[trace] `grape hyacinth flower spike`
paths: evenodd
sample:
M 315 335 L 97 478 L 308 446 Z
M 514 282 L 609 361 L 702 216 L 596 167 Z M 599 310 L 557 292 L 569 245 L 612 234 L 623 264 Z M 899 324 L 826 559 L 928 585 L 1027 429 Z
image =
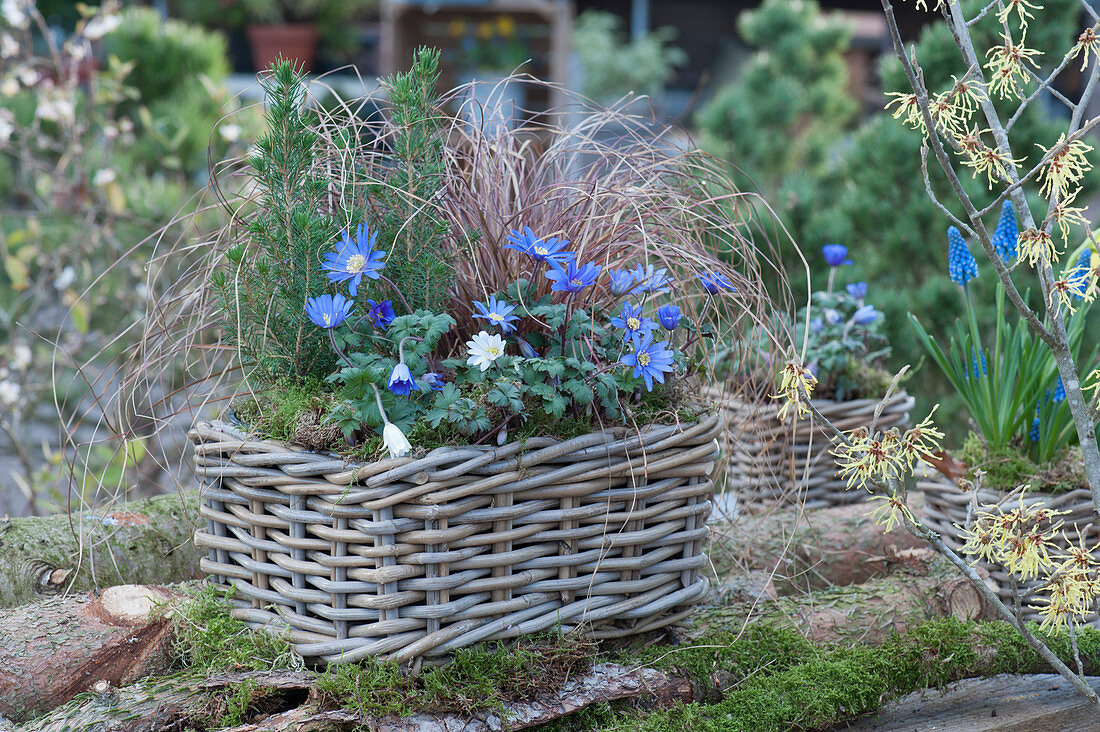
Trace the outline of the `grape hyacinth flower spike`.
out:
M 1002 204 L 1002 211 L 995 230 L 992 236 L 991 242 L 1003 262 L 1007 263 L 1017 257 L 1017 244 L 1019 236 L 1018 225 L 1013 205 L 1010 200 L 1005 200 Z
M 948 271 L 951 280 L 957 284 L 964 287 L 973 279 L 978 276 L 977 262 L 969 250 L 959 230 L 954 226 L 949 226 L 948 231 L 949 248 L 948 253 Z

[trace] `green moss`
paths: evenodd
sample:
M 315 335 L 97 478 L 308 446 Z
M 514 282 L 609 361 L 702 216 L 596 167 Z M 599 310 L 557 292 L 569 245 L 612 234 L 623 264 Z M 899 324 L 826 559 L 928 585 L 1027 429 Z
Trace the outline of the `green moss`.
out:
M 814 646 L 791 630 L 749 625 L 741 635 L 720 632 L 700 640 L 695 646 L 680 648 L 654 647 L 628 653 L 629 661 L 689 674 L 697 685 L 721 678 L 725 693 L 699 703 L 679 704 L 667 709 L 643 712 L 609 705 L 541 728 L 545 732 L 613 731 L 618 732 L 776 732 L 783 730 L 826 727 L 880 709 L 887 701 L 919 689 L 941 687 L 960 678 L 1003 673 L 1036 673 L 1050 670 L 1042 660 L 1010 626 L 1003 622 L 979 623 L 940 619 L 920 624 L 876 647 L 857 645 Z M 1100 666 L 1100 631 L 1090 628 L 1078 630 L 1078 644 L 1087 672 Z M 1041 633 L 1032 628 L 1064 661 L 1072 657 L 1067 633 Z
M 1013 447 L 993 448 L 984 443 L 981 437 L 972 431 L 967 437 L 960 453 L 959 458 L 967 464 L 969 471 L 968 476 L 973 478 L 975 469 L 985 471 L 985 485 L 997 489 L 1010 490 L 1018 485 L 1028 482 L 1038 471 L 1038 467 L 1021 452 Z
M 526 700 L 559 686 L 570 676 L 587 669 L 591 662 L 591 649 L 585 641 L 569 637 L 544 636 L 521 639 L 511 644 L 496 642 L 458 650 L 448 664 L 429 668 L 416 676 L 405 674 L 394 663 L 373 659 L 357 664 L 334 665 L 318 677 L 315 686 L 323 707 L 351 709 L 372 716 L 407 716 L 419 712 L 433 712 L 467 714 L 483 711 L 503 712 L 505 702 Z
M 233 588 L 224 589 L 210 583 L 204 583 L 188 590 L 190 597 L 172 617 L 176 626 L 175 649 L 182 664 L 197 671 L 227 670 L 269 670 L 279 668 L 302 668 L 302 659 L 294 653 L 287 638 L 276 633 L 251 630 L 245 623 L 231 616 Z
M 1066 449 L 1049 463 L 1037 463 L 1031 460 L 1022 449 L 1014 444 L 999 448 L 989 447 L 977 433 L 970 432 L 958 457 L 968 466 L 968 477 L 973 480 L 977 470 L 985 471 L 984 485 L 995 490 L 1009 491 L 1021 485 L 1030 484 L 1034 490 L 1050 493 L 1061 493 L 1081 488 L 1083 480 L 1080 455 L 1076 446 Z

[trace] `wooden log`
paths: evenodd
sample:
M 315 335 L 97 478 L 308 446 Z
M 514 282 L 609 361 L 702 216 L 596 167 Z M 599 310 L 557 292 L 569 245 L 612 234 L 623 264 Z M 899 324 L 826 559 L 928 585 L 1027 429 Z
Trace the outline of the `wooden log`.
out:
M 723 606 L 698 608 L 692 616 L 691 638 L 701 638 L 723 629 L 734 630 L 749 622 L 792 628 L 815 642 L 880 643 L 894 631 L 900 632 L 931 618 L 983 619 L 993 617 L 990 609 L 977 589 L 930 549 L 905 550 L 896 556 L 897 570 L 856 585 L 836 586 L 803 594 L 789 595 L 770 600 L 764 596 Z
M 720 576 L 727 574 L 738 576 L 747 571 L 762 571 L 771 574 L 776 591 L 782 594 L 831 586 L 857 584 L 888 572 L 908 550 L 922 548 L 925 544 L 898 526 L 886 533 L 869 518 L 866 501 L 851 505 L 806 511 L 795 508 L 778 509 L 762 515 L 743 514 L 731 524 L 713 526 L 710 556 Z
M 286 732 L 370 729 L 379 732 L 495 732 L 525 729 L 560 717 L 594 703 L 629 698 L 643 698 L 665 704 L 692 699 L 692 689 L 689 680 L 652 669 L 634 669 L 614 664 L 597 664 L 583 675 L 535 700 L 506 703 L 502 715 L 487 712 L 472 716 L 421 713 L 408 717 L 373 717 L 348 710 L 320 709 L 310 694 L 315 676 L 311 672 L 224 673 L 201 679 L 175 677 L 119 688 L 105 687 L 85 698 L 72 701 L 25 726 L 23 732 L 60 732 L 75 729 L 95 729 L 107 732 L 156 732 L 187 727 L 206 728 L 218 714 L 216 696 L 245 686 L 262 691 L 264 710 L 244 724 L 231 728 L 231 732 Z
M 1100 728 L 1100 710 L 1074 690 L 1067 680 L 1056 674 L 1037 674 L 1028 676 L 1000 675 L 989 678 L 963 680 L 944 692 L 930 691 L 916 692 L 889 704 L 881 713 L 847 723 L 836 728 L 836 732 L 911 732 L 915 730 L 949 730 L 953 732 L 1092 732 Z M 1087 678 L 1091 687 L 1100 692 L 1100 677 L 1092 676 Z
M 166 584 L 199 577 L 199 554 L 191 541 L 198 515 L 198 494 L 194 491 L 170 494 L 85 512 L 41 517 L 0 519 L 0 607 L 10 607 L 33 602 L 58 593 L 104 588 L 121 584 Z
M 63 598 L 56 598 L 0 612 L 0 715 L 19 720 L 50 710 L 101 681 L 124 685 L 147 675 L 166 671 L 171 661 L 171 627 L 164 615 L 151 616 L 157 605 L 177 601 L 181 595 L 167 588 L 131 585 L 110 587 L 101 593 L 83 593 Z

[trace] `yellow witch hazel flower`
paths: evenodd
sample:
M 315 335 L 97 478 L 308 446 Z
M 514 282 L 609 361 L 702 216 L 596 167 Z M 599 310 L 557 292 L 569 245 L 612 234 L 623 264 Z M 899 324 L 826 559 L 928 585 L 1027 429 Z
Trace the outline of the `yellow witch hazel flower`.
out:
M 845 480 L 847 489 L 859 487 L 870 489 L 867 485 L 889 486 L 892 481 L 898 481 L 919 462 L 924 462 L 926 455 L 938 449 L 944 434 L 933 425 L 931 418 L 939 405 L 935 406 L 924 421 L 902 434 L 895 427 L 880 435 L 873 435 L 867 427 L 858 427 L 845 434 L 847 441 L 838 439 L 830 451 L 837 463 L 837 475 Z
M 1079 35 L 1077 42 L 1069 54 L 1069 58 L 1076 58 L 1080 53 L 1082 56 L 1082 65 L 1081 70 L 1084 71 L 1088 66 L 1090 55 L 1100 59 L 1100 37 L 1097 33 L 1100 28 L 1100 22 L 1092 27 L 1087 29 Z
M 1027 259 L 1031 266 L 1036 267 L 1040 262 L 1056 263 L 1063 252 L 1058 249 L 1049 233 L 1044 230 L 1029 228 L 1019 234 L 1018 244 L 1020 259 Z
M 1048 149 L 1038 145 L 1044 152 L 1044 157 L 1054 151 L 1047 165 L 1040 173 L 1039 179 L 1041 184 L 1040 193 L 1048 197 L 1056 196 L 1061 197 L 1089 171 L 1092 165 L 1085 156 L 1094 148 L 1078 139 L 1067 143 L 1063 132 L 1056 143 Z
M 1021 28 L 1026 30 L 1028 25 L 1028 19 L 1034 19 L 1034 15 L 1028 10 L 1042 10 L 1043 6 L 1035 5 L 1030 3 L 1025 0 L 1008 0 L 1005 5 L 997 14 L 998 21 L 1003 24 L 1007 23 L 1009 17 L 1014 10 L 1017 11 Z
M 884 110 L 891 112 L 893 119 L 903 119 L 903 123 L 920 132 L 924 135 L 927 131 L 919 105 L 917 95 L 913 93 L 895 92 L 887 92 L 886 96 L 894 98 L 885 105 Z M 895 109 L 891 110 L 893 105 L 897 105 Z
M 1027 81 L 1028 75 L 1025 64 L 1038 68 L 1037 64 L 1031 57 L 1041 55 L 1040 51 L 1026 48 L 1024 44 L 1026 39 L 1022 37 L 1020 44 L 1013 43 L 1010 35 L 1006 33 L 1003 37 L 1003 43 L 990 49 L 987 53 L 988 61 L 985 67 L 990 74 L 989 91 L 1001 98 L 1019 98 L 1018 84 Z
M 1071 192 L 1065 194 L 1051 209 L 1048 220 L 1057 224 L 1063 241 L 1067 240 L 1072 226 L 1081 225 L 1088 225 L 1087 219 L 1083 216 L 1084 208 L 1071 206 L 1081 188 L 1079 188 Z
M 1040 503 L 1025 504 L 1021 495 L 1017 507 L 1007 511 L 996 505 L 985 506 L 978 511 L 970 527 L 962 532 L 965 540 L 962 552 L 1001 565 L 1024 580 L 1035 578 L 1055 565 L 1049 551 L 1056 548 L 1054 541 L 1061 528 L 1061 521 L 1054 519 L 1068 512 L 1049 509 Z M 1017 490 L 1024 492 L 1031 486 L 1024 485 Z
M 895 527 L 902 523 L 903 517 L 914 522 L 914 517 L 905 502 L 894 493 L 888 495 L 878 495 L 870 497 L 868 501 L 882 501 L 871 511 L 871 517 L 875 524 L 883 526 L 884 533 L 888 533 Z
M 796 417 L 800 418 L 809 412 L 806 402 L 812 394 L 818 380 L 809 370 L 792 360 L 787 363 L 780 372 L 781 381 L 778 393 L 771 398 L 785 400 L 778 413 L 778 418 L 781 422 L 785 420 L 792 405 L 796 408 Z

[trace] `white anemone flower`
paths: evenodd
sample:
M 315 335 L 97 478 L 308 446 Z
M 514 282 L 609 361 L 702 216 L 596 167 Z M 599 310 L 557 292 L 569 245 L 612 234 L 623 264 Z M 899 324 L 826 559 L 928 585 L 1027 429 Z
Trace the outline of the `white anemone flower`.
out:
M 495 360 L 504 354 L 505 343 L 501 336 L 496 334 L 490 334 L 484 330 L 473 336 L 472 340 L 466 342 L 469 355 L 467 364 L 473 366 L 479 366 L 482 372 L 487 370 Z
M 411 449 L 411 444 L 399 427 L 387 421 L 384 426 L 383 433 L 383 442 L 385 447 L 389 450 L 391 457 L 396 458 L 407 456 Z
M 4 380 L 0 382 L 0 405 L 7 407 L 12 407 L 18 402 L 21 395 L 21 391 L 18 384 L 9 380 Z

